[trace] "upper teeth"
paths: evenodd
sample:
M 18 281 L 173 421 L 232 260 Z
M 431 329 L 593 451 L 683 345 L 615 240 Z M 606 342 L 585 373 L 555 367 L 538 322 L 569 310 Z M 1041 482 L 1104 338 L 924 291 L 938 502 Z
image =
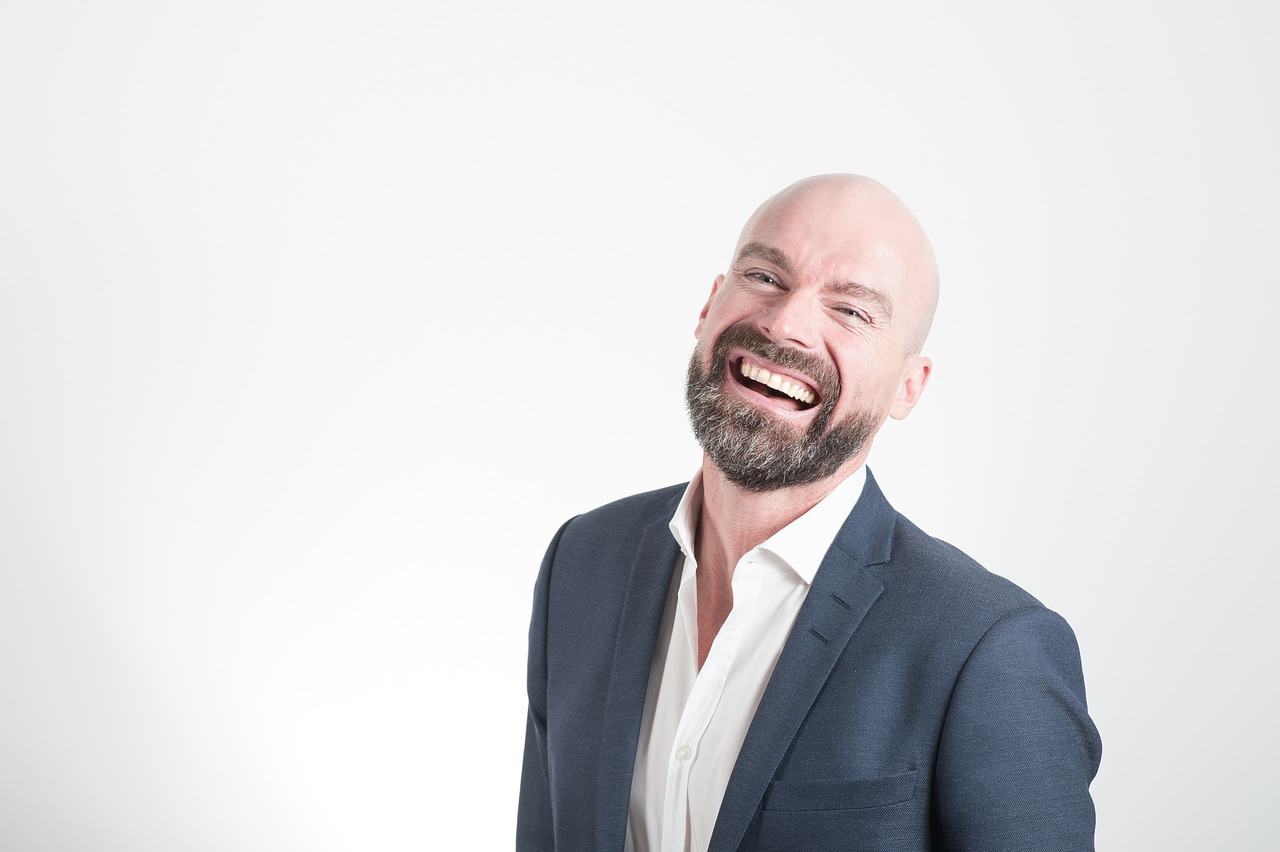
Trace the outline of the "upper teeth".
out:
M 815 394 L 800 383 L 794 383 L 757 365 L 750 364 L 743 359 L 740 369 L 743 376 L 766 385 L 804 403 L 813 403 L 816 399 Z

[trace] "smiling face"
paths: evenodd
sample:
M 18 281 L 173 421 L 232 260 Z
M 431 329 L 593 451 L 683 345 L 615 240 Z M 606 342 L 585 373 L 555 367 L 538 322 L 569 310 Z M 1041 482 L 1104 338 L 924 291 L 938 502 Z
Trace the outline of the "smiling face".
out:
M 936 298 L 936 271 L 926 238 L 911 214 L 886 188 L 864 177 L 828 176 L 801 181 L 768 201 L 747 221 L 728 273 L 717 278 L 697 328 L 698 343 L 689 366 L 687 400 L 694 431 L 705 452 L 730 481 L 746 490 L 763 491 L 816 482 L 842 472 L 847 475 L 863 462 L 873 436 L 887 417 L 906 417 L 926 384 L 931 363 L 917 354 L 927 332 Z
M 716 341 L 709 370 L 703 370 L 696 350 L 689 364 L 686 393 L 691 423 L 701 446 L 731 482 L 749 491 L 764 491 L 813 482 L 834 474 L 846 460 L 861 450 L 879 424 L 864 412 L 855 412 L 836 423 L 832 422 L 840 385 L 837 374 L 824 361 L 794 349 L 777 346 L 749 323 L 739 323 L 726 330 Z M 788 423 L 782 412 L 811 412 L 806 425 Z

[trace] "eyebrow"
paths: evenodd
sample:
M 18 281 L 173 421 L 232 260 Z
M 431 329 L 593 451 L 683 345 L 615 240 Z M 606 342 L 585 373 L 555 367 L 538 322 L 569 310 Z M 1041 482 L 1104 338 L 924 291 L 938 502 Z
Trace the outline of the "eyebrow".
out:
M 738 253 L 736 260 L 740 262 L 750 256 L 773 264 L 788 274 L 792 274 L 791 266 L 785 254 L 778 249 L 755 241 L 750 241 L 744 245 Z
M 879 290 L 854 282 L 839 282 L 829 286 L 828 289 L 844 295 L 862 299 L 873 303 L 883 312 L 886 323 L 892 319 L 892 305 L 889 299 Z
M 883 313 L 886 321 L 892 319 L 892 304 L 889 298 L 879 290 L 853 281 L 839 281 L 824 288 L 842 295 L 858 298 L 874 303 Z M 749 258 L 756 258 L 772 264 L 788 274 L 793 274 L 788 258 L 780 249 L 759 242 L 749 241 L 739 251 L 736 258 L 737 263 Z

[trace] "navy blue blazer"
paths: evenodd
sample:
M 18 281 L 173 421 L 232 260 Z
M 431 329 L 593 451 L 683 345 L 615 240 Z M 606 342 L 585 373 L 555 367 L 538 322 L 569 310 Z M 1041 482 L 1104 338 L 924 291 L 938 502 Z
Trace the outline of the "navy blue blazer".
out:
M 709 850 L 853 850 L 1014 852 L 1093 849 L 1094 811 L 1088 787 L 1099 766 L 1101 742 L 1088 713 L 1076 639 L 1065 621 L 1015 585 L 987 571 L 952 546 L 930 537 L 892 509 L 869 473 L 863 493 L 821 564 L 749 728 L 715 823 Z M 633 768 L 654 649 L 678 551 L 668 527 L 684 485 L 624 499 L 576 518 L 560 529 L 546 554 L 535 589 L 528 666 L 529 714 L 517 829 L 518 850 L 623 850 Z

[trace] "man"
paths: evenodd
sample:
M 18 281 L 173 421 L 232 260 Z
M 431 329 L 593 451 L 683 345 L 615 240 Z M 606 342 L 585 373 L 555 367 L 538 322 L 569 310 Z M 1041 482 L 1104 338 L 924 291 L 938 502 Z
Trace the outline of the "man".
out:
M 518 849 L 671 851 L 746 850 L 1092 850 L 1094 814 L 1088 787 L 1099 765 L 1101 743 L 1087 712 L 1076 640 L 1065 622 L 1033 598 L 893 512 L 864 466 L 873 437 L 888 417 L 905 418 L 926 386 L 932 364 L 920 354 L 937 301 L 937 271 L 928 240 L 897 196 L 867 177 L 832 175 L 803 180 L 770 199 L 747 221 L 727 272 L 717 277 L 698 323 L 688 374 L 688 407 L 705 458 L 692 483 L 619 501 L 569 521 L 552 542 L 536 585 L 529 654 L 529 719 L 518 825 Z

